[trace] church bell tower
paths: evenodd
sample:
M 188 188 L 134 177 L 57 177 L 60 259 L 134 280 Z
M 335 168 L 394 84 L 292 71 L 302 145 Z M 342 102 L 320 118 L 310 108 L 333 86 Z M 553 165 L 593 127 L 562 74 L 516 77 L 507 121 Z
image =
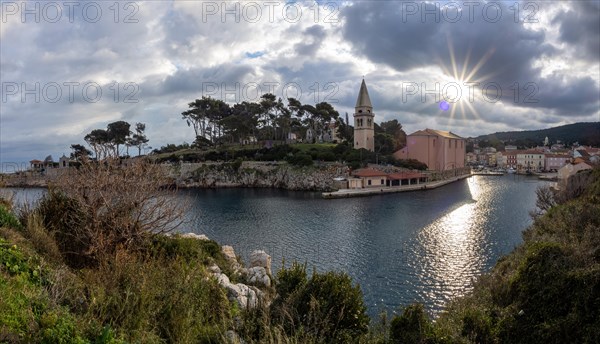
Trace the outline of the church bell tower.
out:
M 354 119 L 354 148 L 359 149 L 363 148 L 374 152 L 374 116 L 373 109 L 365 82 L 363 78 L 355 108 Z

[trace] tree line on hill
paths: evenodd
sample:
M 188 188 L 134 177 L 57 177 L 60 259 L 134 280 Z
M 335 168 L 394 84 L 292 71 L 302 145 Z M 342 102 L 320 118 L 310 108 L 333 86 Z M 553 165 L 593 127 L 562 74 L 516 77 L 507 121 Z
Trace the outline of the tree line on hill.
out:
M 129 156 L 129 147 L 136 147 L 138 150 L 138 156 L 142 154 L 142 149 L 147 146 L 148 139 L 145 133 L 146 127 L 144 123 L 136 123 L 133 132 L 131 129 L 131 124 L 125 121 L 117 121 L 108 124 L 106 129 L 94 129 L 83 138 L 92 150 L 87 149 L 86 147 L 80 144 L 71 144 L 71 160 L 80 161 L 91 157 L 93 152 L 95 158 L 98 160 L 109 158 L 118 158 L 124 153 Z M 126 148 L 125 152 L 120 149 L 124 146 Z
M 294 98 L 287 98 L 287 105 L 273 94 L 268 93 L 262 95 L 259 102 L 243 102 L 230 105 L 221 100 L 208 97 L 203 97 L 187 104 L 190 108 L 182 113 L 182 117 L 194 131 L 196 139 L 193 145 L 197 146 L 230 143 L 243 143 L 245 139 L 251 137 L 257 140 L 267 140 L 289 142 L 292 133 L 303 139 L 305 143 L 317 143 L 327 134 L 332 134 L 330 130 L 336 130 L 340 141 L 353 141 L 353 129 L 347 113 L 344 120 L 332 105 L 326 102 L 321 102 L 315 105 L 305 104 Z M 375 126 L 375 138 L 380 153 L 386 154 L 393 150 L 401 149 L 405 142 L 405 134 L 400 123 L 395 119 Z M 307 135 L 310 131 L 313 135 Z
M 542 144 L 547 136 L 552 144 L 558 141 L 566 145 L 570 145 L 574 143 L 578 143 L 582 145 L 600 146 L 600 122 L 583 122 L 560 126 L 552 128 L 537 130 L 522 131 L 500 132 L 486 135 L 482 135 L 475 138 L 479 143 L 481 148 L 482 145 L 494 147 L 503 150 L 504 145 L 513 145 L 517 146 L 521 149 L 534 147 Z
M 187 104 L 190 108 L 182 113 L 182 119 L 193 129 L 196 138 L 192 144 L 169 144 L 153 150 L 154 154 L 174 153 L 180 151 L 186 151 L 181 154 L 159 158 L 159 160 L 177 160 L 190 161 L 221 160 L 226 161 L 238 157 L 260 160 L 265 157 L 302 162 L 302 166 L 308 164 L 308 159 L 328 161 L 344 160 L 349 159 L 354 162 L 394 162 L 391 154 L 403 147 L 406 142 L 406 135 L 397 119 L 374 125 L 375 152 L 352 152 L 353 130 L 347 112 L 344 120 L 330 103 L 322 102 L 315 105 L 303 104 L 295 98 L 288 98 L 287 106 L 282 99 L 268 93 L 262 96 L 259 102 L 243 102 L 230 105 L 221 100 L 208 97 L 203 97 Z M 84 158 L 94 157 L 98 160 L 125 155 L 129 156 L 129 147 L 138 147 L 138 156 L 147 145 L 148 139 L 145 134 L 146 124 L 137 122 L 132 132 L 130 123 L 123 121 L 108 123 L 106 129 L 94 129 L 83 138 L 90 148 L 80 144 L 71 145 L 73 160 L 80 161 Z M 267 153 L 264 148 L 240 150 L 238 146 L 242 146 L 249 142 L 258 143 L 260 148 L 267 141 L 270 146 L 286 145 L 293 142 L 314 143 L 322 141 L 325 134 L 332 135 L 334 130 L 339 141 L 330 140 L 334 143 L 347 143 L 339 148 L 315 148 L 311 151 L 298 157 L 279 156 L 278 151 Z M 294 153 L 297 149 L 284 148 L 279 150 L 287 154 Z M 305 140 L 290 140 L 292 132 Z

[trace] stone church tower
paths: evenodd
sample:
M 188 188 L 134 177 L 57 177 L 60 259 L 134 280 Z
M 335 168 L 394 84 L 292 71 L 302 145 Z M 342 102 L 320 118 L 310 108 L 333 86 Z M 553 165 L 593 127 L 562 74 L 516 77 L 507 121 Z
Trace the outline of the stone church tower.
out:
M 354 148 L 359 149 L 364 148 L 370 151 L 374 151 L 374 121 L 373 123 L 374 116 L 373 109 L 364 79 L 363 78 L 355 108 L 354 119 Z

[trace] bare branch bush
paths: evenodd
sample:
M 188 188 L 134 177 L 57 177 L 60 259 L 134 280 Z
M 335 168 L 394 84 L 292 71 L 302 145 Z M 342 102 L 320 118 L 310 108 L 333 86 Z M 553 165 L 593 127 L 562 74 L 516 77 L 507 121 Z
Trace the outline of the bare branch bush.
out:
M 42 201 L 40 207 L 46 218 L 46 226 L 55 232 L 59 244 L 72 259 L 66 260 L 79 265 L 97 261 L 101 255 L 114 253 L 117 247 L 134 248 L 149 236 L 171 232 L 182 224 L 187 207 L 175 197 L 176 190 L 169 187 L 172 183 L 160 165 L 151 163 L 144 159 L 135 159 L 122 162 L 116 158 L 98 163 L 89 161 L 84 162 L 79 169 L 70 171 L 51 185 L 48 199 Z

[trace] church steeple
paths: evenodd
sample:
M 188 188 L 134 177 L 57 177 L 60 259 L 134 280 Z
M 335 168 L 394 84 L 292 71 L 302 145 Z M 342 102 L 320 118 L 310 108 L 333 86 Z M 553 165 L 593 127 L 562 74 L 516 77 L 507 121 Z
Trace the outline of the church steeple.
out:
M 355 108 L 354 119 L 354 148 L 359 149 L 363 148 L 374 152 L 374 117 L 372 104 L 368 92 L 364 78 L 361 84 Z
M 364 79 L 363 78 L 361 85 L 359 93 L 356 104 L 355 108 L 362 107 L 368 107 L 372 109 L 372 105 L 370 99 L 366 84 Z

